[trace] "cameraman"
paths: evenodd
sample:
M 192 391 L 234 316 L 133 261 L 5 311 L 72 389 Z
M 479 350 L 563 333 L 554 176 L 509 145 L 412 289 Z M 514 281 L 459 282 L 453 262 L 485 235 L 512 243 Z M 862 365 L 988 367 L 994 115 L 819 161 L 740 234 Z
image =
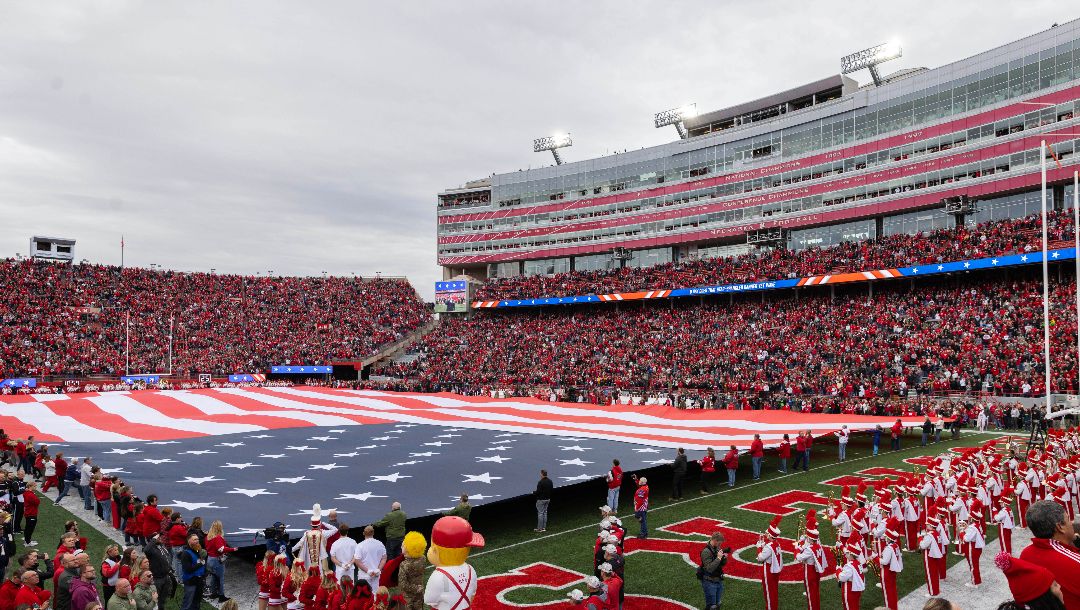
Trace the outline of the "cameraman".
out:
M 703 589 L 705 600 L 706 610 L 714 610 L 720 607 L 723 590 L 723 569 L 727 561 L 731 548 L 721 548 L 725 538 L 721 532 L 717 531 L 713 533 L 709 541 L 700 553 L 700 566 L 697 573 Z

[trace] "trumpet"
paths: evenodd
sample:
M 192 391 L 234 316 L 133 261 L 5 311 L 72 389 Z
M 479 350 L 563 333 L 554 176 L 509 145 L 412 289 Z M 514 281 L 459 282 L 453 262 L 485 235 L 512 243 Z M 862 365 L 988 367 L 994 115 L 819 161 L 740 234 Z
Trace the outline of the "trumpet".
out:
M 806 517 L 805 512 L 799 519 L 796 537 L 796 541 L 801 541 L 805 535 L 806 529 Z

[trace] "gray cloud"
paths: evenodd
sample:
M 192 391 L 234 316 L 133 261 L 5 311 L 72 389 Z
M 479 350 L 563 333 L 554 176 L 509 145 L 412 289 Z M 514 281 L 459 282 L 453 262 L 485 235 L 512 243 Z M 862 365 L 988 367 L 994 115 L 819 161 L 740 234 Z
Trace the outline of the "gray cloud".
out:
M 120 234 L 125 234 L 128 264 L 229 272 L 405 274 L 428 297 L 439 272 L 435 263 L 435 192 L 487 174 L 549 163 L 548 157 L 531 154 L 530 139 L 562 129 L 575 133 L 575 145 L 565 156 L 580 159 L 669 141 L 675 131 L 651 129 L 651 113 L 692 100 L 705 110 L 735 104 L 837 72 L 838 56 L 897 36 L 904 42 L 905 56 L 894 68 L 942 65 L 1069 19 L 1051 2 L 1005 3 L 695 2 L 318 2 L 4 2 L 0 32 L 0 207 L 0 256 L 23 252 L 32 233 L 76 237 L 78 258 L 118 263 Z

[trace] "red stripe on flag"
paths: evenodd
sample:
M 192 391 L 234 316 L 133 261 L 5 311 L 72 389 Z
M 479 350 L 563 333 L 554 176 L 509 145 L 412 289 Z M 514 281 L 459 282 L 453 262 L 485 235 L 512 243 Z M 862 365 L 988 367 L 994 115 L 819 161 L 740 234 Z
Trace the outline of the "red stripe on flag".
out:
M 148 392 L 130 395 L 142 404 L 159 412 L 171 418 L 196 420 L 227 424 L 239 424 L 257 426 L 272 429 L 312 426 L 310 422 L 296 418 L 248 414 L 206 414 L 196 408 L 170 396 L 156 392 Z M 223 401 L 224 397 L 230 395 L 226 393 L 214 393 L 213 397 Z M 269 405 L 261 404 L 264 408 L 259 410 L 268 410 Z M 289 411 L 283 408 L 284 414 Z
M 100 430 L 105 430 L 140 440 L 170 440 L 182 438 L 191 438 L 207 436 L 201 433 L 178 430 L 166 427 L 133 423 L 120 416 L 106 412 L 89 400 L 81 398 L 75 398 L 64 401 L 50 401 L 47 406 L 58 415 L 70 417 L 83 425 Z M 81 439 L 66 439 L 76 441 Z

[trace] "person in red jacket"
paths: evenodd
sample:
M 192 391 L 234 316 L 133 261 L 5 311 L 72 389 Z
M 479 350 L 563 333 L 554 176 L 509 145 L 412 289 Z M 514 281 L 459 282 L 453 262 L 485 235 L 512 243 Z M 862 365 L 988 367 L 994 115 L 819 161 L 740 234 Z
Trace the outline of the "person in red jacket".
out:
M 156 495 L 151 494 L 147 498 L 147 502 L 142 513 L 142 535 L 145 540 L 149 540 L 153 535 L 159 533 L 164 517 L 157 507 L 158 499 Z
M 793 465 L 793 470 L 798 470 L 802 463 L 804 471 L 808 470 L 808 464 L 803 464 L 804 460 L 806 460 L 806 439 L 802 433 L 798 433 L 796 437 L 796 446 L 795 444 L 796 453 Z
M 68 464 L 64 457 L 63 452 L 58 452 L 54 459 L 56 478 L 55 483 L 57 487 L 57 503 L 59 503 L 59 499 L 63 496 L 66 488 L 69 484 L 66 480 L 66 476 L 68 468 Z
M 338 589 L 329 595 L 328 606 L 328 610 L 341 610 L 348 597 L 352 596 L 353 586 L 353 580 L 351 576 L 346 575 L 341 577 Z
M 17 608 L 21 605 L 26 604 L 30 606 L 44 605 L 51 598 L 51 593 L 43 589 L 39 585 L 39 576 L 37 572 L 33 570 L 26 570 L 21 576 L 21 586 L 16 595 L 14 601 L 14 607 Z
M 208 557 L 207 562 L 207 569 L 211 577 L 209 592 L 211 597 L 216 597 L 222 604 L 228 599 L 224 593 L 224 578 L 225 562 L 227 554 L 238 550 L 226 544 L 223 533 L 223 526 L 220 520 L 214 520 L 207 535 L 206 548 Z
M 610 563 L 605 562 L 599 566 L 603 582 L 607 587 L 607 603 L 605 607 L 606 610 L 620 610 L 622 603 L 623 581 L 614 571 Z
M 270 597 L 268 601 L 268 608 L 272 610 L 279 610 L 284 608 L 285 601 L 282 595 L 285 581 L 289 578 L 289 568 L 287 562 L 287 557 L 283 554 L 279 554 L 274 557 L 274 569 L 269 572 L 268 581 Z
M 623 475 L 623 470 L 618 459 L 614 459 L 612 467 L 607 475 L 607 485 L 608 489 L 607 504 L 613 512 L 617 512 L 618 508 L 619 496 L 621 488 Z
M 24 530 L 23 528 L 25 546 L 31 547 L 37 546 L 38 542 L 31 540 L 37 523 L 40 500 L 37 494 L 37 484 L 34 480 L 27 484 L 26 491 L 23 496 L 24 506 Z
M 93 494 L 97 504 L 97 513 L 99 518 L 107 522 L 111 522 L 111 514 L 112 498 L 111 487 L 112 483 L 109 477 L 102 476 L 92 483 Z
M 330 601 L 334 593 L 338 589 L 334 570 L 327 570 L 323 576 L 322 581 L 316 592 L 314 603 L 314 610 L 329 610 Z M 310 610 L 306 607 L 305 610 Z
M 789 435 L 785 433 L 781 442 L 778 448 L 778 453 L 779 467 L 778 472 L 787 474 L 787 469 L 788 461 L 791 456 L 791 445 Z
M 763 442 L 761 441 L 760 434 L 755 434 L 750 447 L 750 454 L 752 462 L 753 480 L 759 480 L 760 478 L 764 453 L 763 446 Z
M 725 455 L 722 461 L 727 471 L 728 477 L 728 487 L 734 487 L 735 481 L 735 477 L 738 466 L 738 451 L 734 445 L 731 445 L 729 450 Z
M 0 585 L 0 610 L 15 610 L 15 598 L 22 585 L 21 577 L 26 570 L 18 566 L 12 571 L 11 576 Z
M 895 451 L 901 449 L 900 441 L 903 431 L 903 427 L 901 419 L 897 419 L 891 428 L 891 449 Z
M 649 507 L 649 489 L 646 477 L 638 478 L 635 474 L 633 477 L 638 486 L 634 496 L 634 505 L 635 517 L 640 521 L 640 529 L 637 537 L 641 539 L 647 538 L 647 514 Z
M 145 507 L 141 502 L 135 501 L 131 503 L 130 512 L 125 521 L 124 526 L 124 532 L 125 544 L 141 546 L 145 546 L 146 542 L 143 536 L 143 528 L 142 513 Z
M 701 468 L 701 494 L 709 493 L 709 484 L 714 476 L 716 465 L 716 458 L 714 449 L 708 446 L 706 455 L 699 460 Z

